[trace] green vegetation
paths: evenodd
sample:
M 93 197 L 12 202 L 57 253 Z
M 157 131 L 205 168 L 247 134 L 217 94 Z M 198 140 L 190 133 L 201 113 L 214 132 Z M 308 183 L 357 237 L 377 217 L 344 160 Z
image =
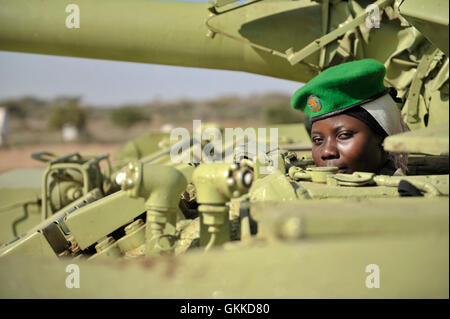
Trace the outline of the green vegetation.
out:
M 35 110 L 41 107 L 45 102 L 35 98 L 31 97 L 22 97 L 24 98 L 6 100 L 1 102 L 0 105 L 6 108 L 11 118 L 18 119 L 23 119 L 27 117 L 30 110 L 35 109 Z
M 299 123 L 304 122 L 305 116 L 303 112 L 297 111 L 290 108 L 285 105 L 271 105 L 265 107 L 263 111 L 264 118 L 265 124 L 280 124 Z
M 124 106 L 111 110 L 110 114 L 110 118 L 113 123 L 118 126 L 122 128 L 129 128 L 140 122 L 146 121 L 150 121 L 150 116 L 144 113 L 143 109 L 139 107 L 129 106 Z
M 284 94 L 270 93 L 262 95 L 251 95 L 247 97 L 227 96 L 220 96 L 213 99 L 198 101 L 181 100 L 168 103 L 155 103 L 150 106 L 162 121 L 166 123 L 179 123 L 200 119 L 203 121 L 226 122 L 231 122 L 236 126 L 249 124 L 252 125 L 259 125 L 287 123 L 296 123 L 303 122 L 304 116 L 303 112 L 291 109 L 290 104 L 290 96 Z
M 0 106 L 7 107 L 10 117 L 10 144 L 49 143 L 57 143 L 61 141 L 61 134 L 54 132 L 61 129 L 65 123 L 71 124 L 79 129 L 83 136 L 89 137 L 89 141 L 104 143 L 124 142 L 150 132 L 154 133 L 159 132 L 164 125 L 192 129 L 192 123 L 194 119 L 204 122 L 213 122 L 225 127 L 259 127 L 283 123 L 298 123 L 303 121 L 304 113 L 290 108 L 290 96 L 285 94 L 269 93 L 246 96 L 220 96 L 206 100 L 196 100 L 184 99 L 169 101 L 160 101 L 156 100 L 138 105 L 125 105 L 94 107 L 81 102 L 80 97 L 61 97 L 50 100 L 28 97 L 0 101 Z
M 50 129 L 60 129 L 66 124 L 70 124 L 81 130 L 85 129 L 87 120 L 87 114 L 85 110 L 79 105 L 79 98 L 66 98 L 62 99 L 57 99 L 55 102 L 48 115 L 48 125 Z

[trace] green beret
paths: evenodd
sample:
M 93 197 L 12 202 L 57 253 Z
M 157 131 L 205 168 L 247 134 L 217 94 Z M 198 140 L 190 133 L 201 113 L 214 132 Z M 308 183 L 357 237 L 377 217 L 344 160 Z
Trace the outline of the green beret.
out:
M 304 110 L 307 116 L 313 121 L 338 114 L 349 108 L 369 102 L 387 93 L 387 89 L 384 85 L 383 81 L 386 71 L 384 64 L 372 59 L 363 59 L 342 64 L 329 68 L 314 78 L 294 93 L 291 100 L 291 106 L 295 109 Z

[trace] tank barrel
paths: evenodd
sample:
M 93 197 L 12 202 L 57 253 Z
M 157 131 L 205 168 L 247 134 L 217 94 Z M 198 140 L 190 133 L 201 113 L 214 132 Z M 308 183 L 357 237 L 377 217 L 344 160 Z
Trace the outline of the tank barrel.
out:
M 320 15 L 320 5 L 313 3 L 296 1 L 260 2 L 213 17 L 210 21 L 211 26 L 233 34 L 241 40 L 211 32 L 205 23 L 212 14 L 207 8 L 212 4 L 193 2 L 158 1 L 132 0 L 78 0 L 74 2 L 79 10 L 79 25 L 77 22 L 74 9 L 66 2 L 58 0 L 31 1 L 27 0 L 0 0 L 0 50 L 44 54 L 136 62 L 243 71 L 293 80 L 307 81 L 316 73 L 305 64 L 291 66 L 285 58 L 275 55 L 269 51 L 249 45 L 249 42 L 265 47 L 274 48 L 283 53 L 294 45 L 300 48 L 320 36 L 320 19 L 313 18 Z M 317 54 L 310 57 L 315 61 Z

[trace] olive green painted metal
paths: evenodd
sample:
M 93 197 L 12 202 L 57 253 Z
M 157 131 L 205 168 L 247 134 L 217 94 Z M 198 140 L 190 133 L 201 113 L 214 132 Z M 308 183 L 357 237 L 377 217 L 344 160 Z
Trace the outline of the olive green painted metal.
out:
M 1 256 L 4 258 L 11 254 L 19 256 L 26 256 L 30 257 L 38 255 L 46 257 L 57 258 L 57 257 L 45 237 L 41 232 L 36 231 L 25 237 L 15 242 L 13 246 L 6 247 L 1 250 Z
M 316 183 L 326 183 L 329 176 L 335 175 L 338 171 L 338 167 L 310 167 L 304 170 L 300 167 L 292 166 L 289 171 L 289 176 L 297 181 L 305 179 L 306 180 L 310 180 Z
M 374 181 L 377 185 L 382 186 L 391 186 L 398 187 L 401 181 L 407 181 L 423 193 L 424 196 L 432 197 L 437 196 L 444 196 L 449 194 L 449 181 L 448 176 L 428 176 L 424 177 L 420 176 L 416 177 L 409 177 L 387 176 L 380 175 L 374 177 Z
M 360 25 L 365 22 L 365 21 L 371 13 L 370 9 L 359 13 L 349 22 L 345 23 L 342 27 L 334 30 L 315 40 L 297 52 L 295 52 L 291 49 L 287 52 L 288 54 L 287 58 L 292 65 L 294 65 L 302 61 L 309 56 L 317 52 L 338 38 L 343 35 L 348 31 L 352 30 Z M 380 0 L 373 3 L 373 5 L 378 7 L 380 10 L 392 4 L 394 0 Z M 328 1 L 323 4 L 324 7 L 329 5 Z
M 330 66 L 356 59 L 375 58 L 387 67 L 385 82 L 397 90 L 398 105 L 411 132 L 387 137 L 384 143 L 385 150 L 396 153 L 409 152 L 408 176 L 390 176 L 364 172 L 341 174 L 333 167 L 315 167 L 311 154 L 311 142 L 304 124 L 278 126 L 278 150 L 250 151 L 249 145 L 270 145 L 273 139 L 257 134 L 251 140 L 222 143 L 223 164 L 209 160 L 177 162 L 171 157 L 172 142 L 167 133 L 143 136 L 129 142 L 116 154 L 117 162 L 113 167 L 97 165 L 108 157 L 71 154 L 50 159 L 46 170 L 28 180 L 28 170 L 0 175 L 0 242 L 11 242 L 0 247 L 0 297 L 17 297 L 234 298 L 448 298 L 449 254 L 448 96 L 449 92 L 448 25 L 448 1 L 377 0 L 381 18 L 379 27 L 369 26 L 377 16 L 365 1 L 255 1 L 244 4 L 229 0 L 219 0 L 209 3 L 186 3 L 136 0 L 79 0 L 81 28 L 65 28 L 66 4 L 57 0 L 44 0 L 32 3 L 22 0 L 0 0 L 0 50 L 4 50 L 244 71 L 304 82 Z M 79 265 L 81 288 L 70 289 L 65 286 L 68 264 Z M 380 268 L 382 289 L 367 288 L 367 267 L 374 264 Z M 195 158 L 194 138 L 178 141 L 189 148 L 178 159 Z M 230 148 L 239 149 L 240 153 L 224 156 Z M 28 218 L 23 218 L 27 203 L 31 205 Z M 210 122 L 205 127 L 223 129 Z M 208 139 L 200 143 L 201 148 L 212 141 Z
M 417 0 L 409 0 L 400 5 L 399 10 L 402 16 L 418 29 L 423 34 L 435 45 L 440 49 L 448 56 L 449 54 L 449 46 L 448 39 L 445 38 L 444 34 L 448 33 L 449 21 L 449 1 L 431 0 L 424 5 L 423 1 Z
M 377 198 L 369 198 L 365 199 L 363 208 L 357 198 L 345 199 L 325 199 L 296 202 L 272 202 L 254 201 L 251 205 L 252 218 L 257 221 L 259 226 L 257 237 L 272 241 L 286 238 L 290 240 L 332 238 L 327 236 L 344 236 L 348 238 L 371 237 L 383 234 L 395 237 L 416 234 L 440 234 L 445 237 L 448 230 L 448 197 L 430 199 L 426 201 L 418 198 L 402 198 L 398 199 L 390 198 L 383 199 Z M 296 227 L 289 226 L 288 223 L 295 223 Z M 286 233 L 286 229 L 292 230 Z M 276 215 L 272 212 L 276 210 Z
M 326 180 L 326 184 L 322 183 L 303 181 L 294 182 L 286 179 L 284 175 L 280 174 L 274 174 L 260 181 L 256 181 L 250 190 L 250 198 L 253 200 L 261 200 L 265 201 L 278 200 L 286 201 L 297 200 L 339 198 L 383 198 L 400 197 L 397 188 L 401 180 L 408 181 L 420 189 L 427 196 L 448 196 L 449 192 L 449 175 L 408 176 L 387 176 L 371 174 L 369 179 L 360 177 L 365 174 L 360 172 L 356 172 L 352 175 L 348 174 L 337 174 L 329 176 Z M 293 180 L 297 180 L 295 174 Z
M 32 153 L 33 158 L 47 163 L 47 167 L 43 175 L 42 184 L 42 208 L 41 219 L 45 220 L 49 215 L 50 210 L 56 211 L 84 195 L 94 188 L 109 188 L 111 183 L 110 179 L 111 173 L 111 165 L 108 158 L 109 154 L 82 157 L 80 154 L 76 153 L 69 154 L 61 157 L 47 152 Z M 62 178 L 63 180 L 57 182 L 57 187 L 49 185 L 50 176 L 52 173 L 52 179 Z M 106 161 L 106 169 L 102 175 L 100 168 L 100 162 Z
M 73 235 L 70 239 L 70 231 L 66 228 L 67 217 L 78 209 L 83 207 L 100 199 L 102 195 L 99 189 L 95 189 L 72 203 L 50 217 L 31 228 L 24 234 L 14 239 L 12 243 L 0 246 L 0 256 L 21 255 L 25 255 L 32 256 L 36 253 L 40 255 L 51 256 L 57 256 L 57 254 L 63 252 L 70 245 L 70 241 L 73 241 Z M 61 251 L 55 251 L 55 247 L 60 247 Z M 79 247 L 77 242 L 71 246 Z M 45 230 L 49 230 L 52 234 Z
M 14 238 L 23 234 L 33 226 L 39 223 L 41 217 L 40 213 L 41 209 L 40 200 L 42 177 L 43 169 L 23 169 L 21 170 L 12 170 L 0 175 L 0 245 L 6 243 Z
M 163 154 L 164 150 L 159 146 L 161 140 L 166 139 L 170 135 L 166 133 L 149 133 L 128 142 L 118 150 L 114 155 L 115 160 L 122 160 L 125 162 L 140 159 L 151 153 L 154 157 L 158 152 Z
M 129 198 L 125 192 L 119 191 L 106 197 L 78 210 L 66 218 L 65 223 L 75 237 L 78 238 L 77 242 L 81 249 L 85 249 L 110 233 L 131 221 L 145 211 L 144 201 L 139 198 L 135 199 Z M 102 220 L 101 226 L 97 224 L 96 220 Z
M 244 166 L 240 167 L 239 164 L 213 163 L 200 165 L 195 171 L 193 177 L 193 182 L 196 188 L 197 194 L 198 210 L 200 214 L 200 246 L 206 246 L 204 251 L 208 251 L 212 246 L 222 245 L 231 239 L 229 207 L 226 204 L 233 198 L 237 198 L 247 193 L 253 181 L 253 174 L 249 167 Z
M 145 229 L 146 229 L 144 221 L 141 219 L 137 219 L 136 221 L 130 224 L 124 229 L 125 235 L 123 238 L 119 239 L 117 243 L 120 250 L 125 254 L 130 254 L 130 252 L 133 252 L 140 247 L 145 243 Z M 143 255 L 144 251 L 140 251 L 139 255 Z
M 385 139 L 384 143 L 384 147 L 387 151 L 413 153 L 419 153 L 441 155 L 449 155 L 449 126 L 448 122 L 440 125 L 429 127 L 392 136 Z
M 254 182 L 250 191 L 250 200 L 278 200 L 283 201 L 297 199 L 298 197 L 295 187 L 293 187 L 291 182 L 280 172 L 276 172 L 269 175 L 263 179 L 259 179 Z
M 176 219 L 173 218 L 178 208 L 181 193 L 185 190 L 187 183 L 186 177 L 178 170 L 170 166 L 166 166 L 150 164 L 143 165 L 140 161 L 127 165 L 121 185 L 123 190 L 126 190 L 128 195 L 133 198 L 140 197 L 145 199 L 145 206 L 147 213 L 147 227 L 145 231 L 145 236 L 146 256 L 162 253 L 172 253 L 175 244 L 174 233 L 165 233 L 164 230 L 169 223 L 174 230 L 176 226 Z M 166 246 L 160 242 L 165 239 Z M 166 242 L 169 238 L 169 243 Z
M 215 163 L 214 163 L 200 165 L 195 171 L 193 177 L 193 181 L 196 186 L 198 202 L 202 204 L 221 205 L 225 204 L 233 197 L 239 197 L 247 192 L 253 181 L 253 173 L 245 167 L 241 168 L 238 164 Z
M 129 1 L 115 0 L 101 0 L 94 2 L 87 0 L 81 0 L 76 3 L 80 9 L 80 29 L 66 29 L 65 22 L 68 15 L 65 10 L 67 4 L 57 0 L 46 0 L 30 6 L 28 0 L 1 0 L 0 6 L 0 50 L 14 51 L 128 61 L 223 69 L 244 71 L 302 81 L 307 81 L 315 72 L 305 65 L 291 66 L 283 60 L 269 53 L 255 51 L 252 47 L 227 37 L 211 39 L 206 36 L 208 29 L 204 21 L 209 17 L 208 3 L 198 3 L 133 0 Z M 267 45 L 288 49 L 291 45 L 301 46 L 311 41 L 320 34 L 316 30 L 320 30 L 320 20 L 313 17 L 320 12 L 320 4 L 284 1 L 276 3 L 259 2 L 239 10 L 219 15 L 220 19 L 211 19 L 210 23 L 219 28 L 236 32 L 241 32 L 250 37 L 258 37 L 260 29 L 259 23 L 255 22 L 262 18 L 272 20 L 265 23 L 280 23 L 291 10 L 298 10 L 299 16 L 293 16 L 285 23 L 280 24 L 281 32 L 285 34 L 285 39 L 280 43 L 272 28 L 264 28 L 265 39 L 271 39 Z M 303 30 L 303 25 L 309 25 L 309 33 Z M 257 38 L 252 41 L 262 40 Z
M 20 258 L 3 260 L 0 264 L 0 279 L 2 283 L 0 297 L 7 298 L 193 298 L 284 298 L 448 298 L 449 258 L 448 234 L 438 234 L 434 231 L 434 235 L 384 237 L 344 238 L 325 238 L 300 244 L 292 241 L 268 244 L 264 247 L 230 245 L 225 251 L 213 250 L 207 254 L 193 253 L 180 257 L 153 257 L 147 260 L 99 262 L 76 261 L 80 271 L 80 288 L 69 289 L 64 286 L 68 275 L 65 268 L 75 261 L 67 260 L 51 262 L 47 259 L 28 259 Z M 375 260 L 381 269 L 380 289 L 368 289 L 365 283 L 367 274 L 364 269 Z M 41 276 L 45 273 L 52 276 Z

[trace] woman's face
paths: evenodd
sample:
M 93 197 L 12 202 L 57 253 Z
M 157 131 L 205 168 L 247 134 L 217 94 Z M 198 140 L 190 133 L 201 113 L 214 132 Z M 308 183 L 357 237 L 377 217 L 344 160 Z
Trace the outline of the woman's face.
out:
M 339 173 L 352 173 L 356 171 L 371 172 L 377 173 L 386 161 L 386 156 L 381 145 L 382 141 L 382 137 L 377 135 L 363 122 L 353 117 L 343 114 L 314 122 L 312 126 L 311 135 L 313 145 L 312 148 L 312 154 L 316 166 L 334 166 L 339 168 Z

